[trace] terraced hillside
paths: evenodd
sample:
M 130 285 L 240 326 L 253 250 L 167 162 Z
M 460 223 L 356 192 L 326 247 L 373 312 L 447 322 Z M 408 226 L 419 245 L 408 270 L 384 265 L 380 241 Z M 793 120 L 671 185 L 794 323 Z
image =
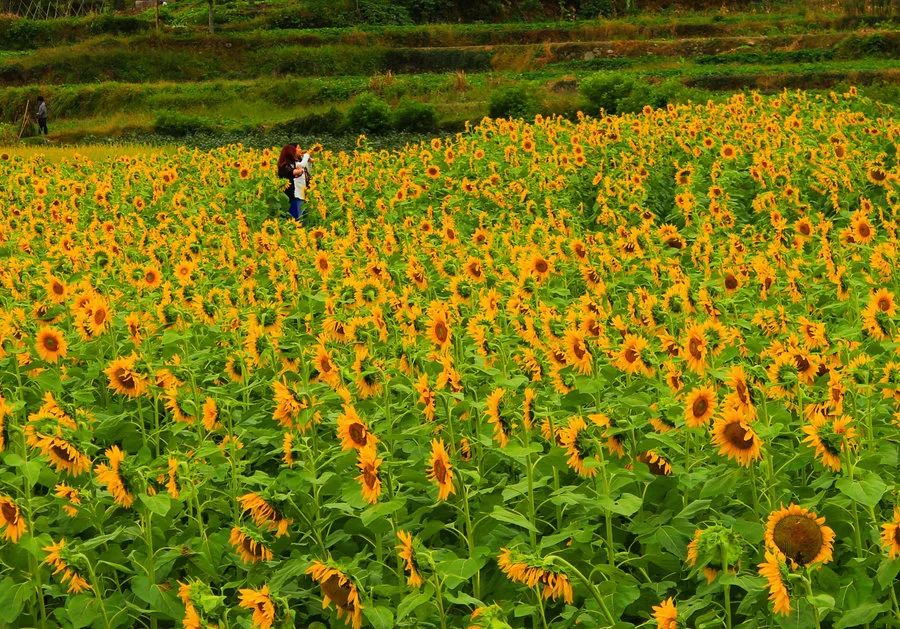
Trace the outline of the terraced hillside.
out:
M 310 129 L 316 133 L 359 132 L 342 114 L 359 94 L 373 92 L 393 106 L 410 99 L 431 104 L 440 127 L 452 131 L 488 113 L 490 96 L 503 87 L 518 85 L 534 96 L 534 112 L 568 115 L 597 108 L 579 89 L 591 73 L 606 72 L 663 90 L 660 102 L 716 99 L 721 93 L 747 88 L 769 91 L 798 88 L 824 90 L 855 84 L 880 100 L 895 101 L 900 80 L 900 36 L 896 19 L 782 13 L 717 15 L 646 16 L 629 19 L 542 23 L 439 25 L 302 29 L 280 9 L 257 10 L 247 15 L 233 7 L 213 34 L 206 33 L 197 12 L 187 4 L 156 32 L 152 14 L 116 18 L 109 16 L 49 23 L 0 22 L 0 118 L 8 135 L 16 131 L 26 103 L 42 92 L 53 105 L 52 139 L 69 140 L 100 136 L 144 135 L 156 131 L 178 135 L 199 131 L 246 136 Z

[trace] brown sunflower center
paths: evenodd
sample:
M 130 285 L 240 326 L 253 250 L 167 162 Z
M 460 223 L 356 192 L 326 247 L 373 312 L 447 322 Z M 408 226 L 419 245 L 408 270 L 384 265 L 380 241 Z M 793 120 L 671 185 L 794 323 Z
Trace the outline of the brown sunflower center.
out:
M 53 336 L 49 336 L 45 338 L 43 343 L 46 350 L 50 352 L 56 352 L 59 348 L 59 343 L 57 339 Z
M 12 504 L 8 502 L 3 502 L 0 506 L 0 511 L 2 514 L 4 521 L 10 524 L 15 524 L 18 519 L 18 511 L 16 507 Z
M 331 372 L 331 365 L 329 359 L 326 357 L 321 357 L 319 364 L 319 369 L 324 373 Z
M 363 471 L 364 482 L 369 489 L 374 489 L 378 480 L 378 477 L 373 466 L 368 463 Z
M 737 449 L 744 450 L 752 449 L 753 443 L 752 437 L 748 439 L 750 432 L 742 426 L 740 422 L 732 422 L 727 424 L 724 430 L 724 436 L 731 446 Z
M 701 352 L 702 343 L 701 339 L 696 337 L 692 337 L 689 341 L 688 346 L 688 350 L 691 355 L 694 359 L 700 360 L 702 357 L 702 350 Z
M 824 546 L 824 540 L 820 526 L 811 518 L 799 515 L 789 515 L 779 520 L 774 527 L 773 536 L 775 544 L 784 555 L 798 564 L 805 565 L 814 559 Z
M 351 589 L 349 583 L 345 580 L 342 584 L 339 575 L 332 574 L 329 578 L 321 583 L 321 587 L 323 594 L 336 604 L 339 608 L 352 610 L 354 606 L 349 600 Z
M 801 372 L 805 372 L 809 370 L 810 366 L 810 361 L 804 356 L 799 354 L 795 356 L 795 363 L 797 370 Z
M 584 358 L 587 352 L 585 346 L 581 342 L 576 340 L 573 344 L 572 349 L 574 354 L 579 361 Z
M 132 390 L 136 388 L 136 382 L 133 373 L 128 369 L 120 367 L 114 373 L 115 378 L 121 387 L 128 390 Z
M 245 551 L 252 556 L 261 559 L 265 556 L 265 547 L 261 544 L 249 537 L 245 537 L 242 542 L 242 546 Z
M 729 290 L 733 290 L 737 288 L 738 282 L 735 276 L 730 274 L 725 277 L 725 287 Z
M 736 393 L 739 399 L 742 404 L 746 404 L 749 402 L 749 398 L 747 389 L 746 384 L 742 381 L 738 381 L 735 387 Z
M 624 357 L 627 363 L 633 363 L 638 360 L 639 356 L 637 351 L 632 347 L 628 347 L 624 353 Z
M 71 464 L 75 462 L 75 457 L 70 453 L 69 449 L 62 445 L 58 444 L 55 444 L 50 447 L 52 453 L 57 457 L 66 463 Z
M 442 484 L 446 481 L 447 473 L 447 469 L 442 459 L 436 459 L 433 465 L 433 469 L 434 475 L 437 481 Z
M 877 302 L 877 306 L 881 311 L 886 312 L 890 310 L 892 304 L 890 299 L 886 297 L 881 297 Z
M 871 228 L 867 223 L 863 222 L 858 225 L 858 233 L 861 237 L 866 238 L 871 234 Z
M 353 442 L 361 446 L 365 446 L 367 443 L 367 432 L 365 427 L 359 423 L 354 423 L 349 426 L 348 432 Z
M 104 308 L 100 308 L 94 312 L 93 319 L 96 325 L 101 325 L 105 322 L 106 318 L 106 312 Z
M 152 271 L 147 271 L 144 278 L 146 283 L 151 284 L 155 282 L 156 280 L 156 274 Z
M 64 294 L 65 290 L 64 286 L 60 283 L 56 282 L 54 282 L 52 288 L 53 293 L 57 295 L 62 295 Z
M 694 400 L 692 407 L 692 412 L 695 417 L 702 417 L 708 411 L 709 407 L 709 403 L 705 396 L 701 396 Z
M 443 344 L 447 340 L 448 336 L 448 330 L 446 325 L 442 321 L 438 321 L 435 325 L 434 330 L 435 336 L 439 342 Z
M 539 274 L 543 274 L 547 272 L 549 267 L 547 261 L 543 259 L 538 259 L 534 264 L 534 268 Z

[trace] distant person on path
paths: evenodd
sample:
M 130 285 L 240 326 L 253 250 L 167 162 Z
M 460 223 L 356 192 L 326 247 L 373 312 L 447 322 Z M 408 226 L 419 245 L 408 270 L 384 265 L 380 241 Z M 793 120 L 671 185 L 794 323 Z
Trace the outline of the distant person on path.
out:
M 278 162 L 278 176 L 289 181 L 284 191 L 290 202 L 289 213 L 293 219 L 303 221 L 303 209 L 306 199 L 306 191 L 310 178 L 308 169 L 312 159 L 308 153 L 304 153 L 298 162 L 298 146 L 293 144 L 283 146 Z
M 48 135 L 47 118 L 48 112 L 46 102 L 43 96 L 38 96 L 38 105 L 37 116 L 39 127 L 39 132 Z

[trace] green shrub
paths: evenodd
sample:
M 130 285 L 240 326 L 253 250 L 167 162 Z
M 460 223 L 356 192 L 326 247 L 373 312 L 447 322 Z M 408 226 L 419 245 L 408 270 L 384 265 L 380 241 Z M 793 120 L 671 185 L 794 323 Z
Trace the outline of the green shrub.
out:
M 580 86 L 580 91 L 594 110 L 603 110 L 611 114 L 618 113 L 618 102 L 631 95 L 635 88 L 634 79 L 626 74 L 611 72 L 601 72 L 592 75 L 585 79 Z
M 615 12 L 615 8 L 613 0 L 582 0 L 581 4 L 578 9 L 577 14 L 579 17 L 586 18 L 611 17 Z
M 411 18 L 405 7 L 394 0 L 359 0 L 358 4 L 360 17 L 361 21 L 366 24 L 383 25 L 408 25 L 413 23 Z
M 411 100 L 403 100 L 394 112 L 394 126 L 397 130 L 404 131 L 425 132 L 434 131 L 437 126 L 437 117 L 435 109 L 432 105 Z
M 537 106 L 534 98 L 524 86 L 512 86 L 497 90 L 491 95 L 489 103 L 489 115 L 493 118 L 531 118 L 536 112 Z
M 324 112 L 307 114 L 291 120 L 275 125 L 271 130 L 277 133 L 283 133 L 298 137 L 305 137 L 340 133 L 344 129 L 346 121 L 343 112 L 333 107 Z
M 209 133 L 215 130 L 215 126 L 211 122 L 204 118 L 172 112 L 163 112 L 157 115 L 154 124 L 154 131 L 161 135 L 173 137 L 183 137 L 199 133 Z
M 374 133 L 383 133 L 391 128 L 391 111 L 388 104 L 373 94 L 365 93 L 357 97 L 348 112 L 347 121 L 351 131 L 366 131 Z

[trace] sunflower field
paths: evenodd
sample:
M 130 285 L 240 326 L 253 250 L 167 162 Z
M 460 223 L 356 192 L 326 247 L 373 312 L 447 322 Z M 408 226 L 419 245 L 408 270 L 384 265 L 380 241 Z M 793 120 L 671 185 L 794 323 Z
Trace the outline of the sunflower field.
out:
M 456 136 L 377 152 L 362 137 L 353 153 L 318 150 L 306 225 L 288 220 L 274 167 L 278 152 L 234 146 L 91 160 L 74 153 L 57 160 L 0 153 L 0 623 L 12 627 L 343 627 L 536 627 L 900 627 L 900 399 L 898 122 L 892 111 L 851 91 L 843 94 L 738 94 L 720 103 L 675 106 L 622 116 L 486 121 Z

